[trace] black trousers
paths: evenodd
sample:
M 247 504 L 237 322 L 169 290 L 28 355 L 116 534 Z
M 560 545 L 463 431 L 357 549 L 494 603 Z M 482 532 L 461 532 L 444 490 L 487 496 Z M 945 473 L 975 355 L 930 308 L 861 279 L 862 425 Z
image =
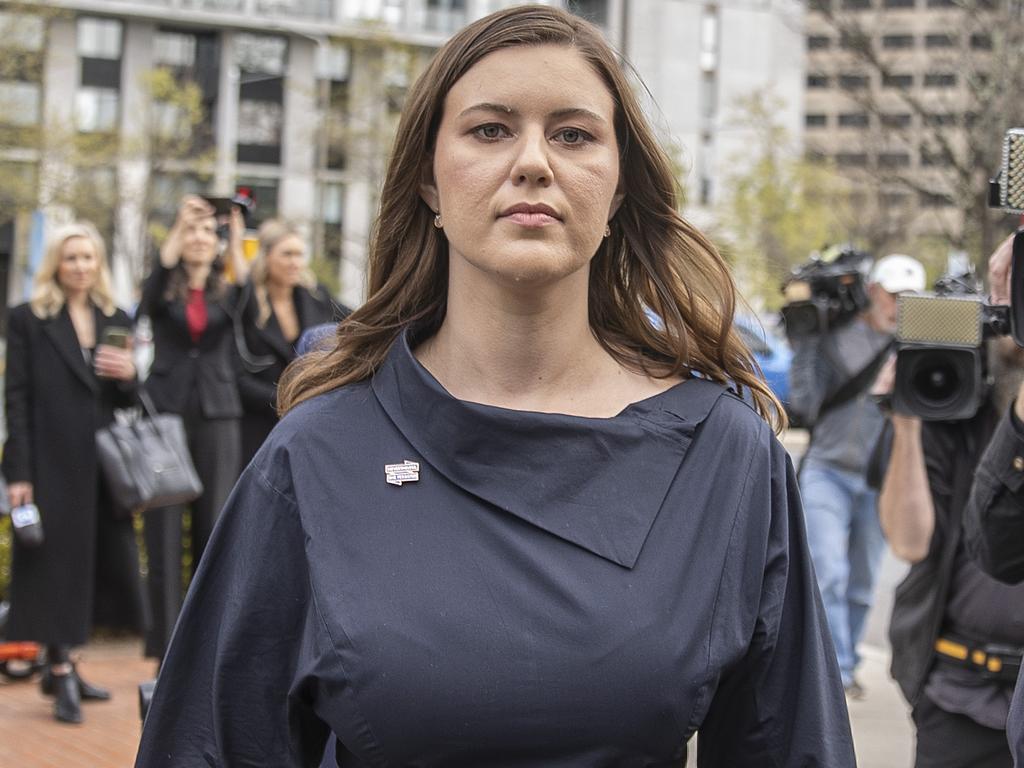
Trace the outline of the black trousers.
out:
M 923 694 L 912 712 L 917 731 L 917 742 L 915 768 L 1012 768 L 1013 764 L 1005 730 L 993 729 L 981 725 L 965 715 L 949 713 L 939 707 Z
M 193 398 L 183 418 L 191 455 L 204 488 L 204 493 L 191 504 L 191 543 L 190 551 L 193 574 L 198 564 L 220 512 L 240 473 L 240 428 L 238 419 L 208 419 L 202 416 L 197 399 Z M 145 514 L 144 537 L 148 558 L 147 591 L 150 605 L 151 623 L 146 635 L 145 656 L 163 659 L 183 600 L 183 551 L 182 518 L 185 508 L 182 504 L 149 510 Z

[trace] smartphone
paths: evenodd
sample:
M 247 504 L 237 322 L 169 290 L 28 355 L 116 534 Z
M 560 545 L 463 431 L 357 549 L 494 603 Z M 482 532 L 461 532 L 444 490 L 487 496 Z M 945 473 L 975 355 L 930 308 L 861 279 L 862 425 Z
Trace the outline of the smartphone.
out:
M 101 340 L 101 344 L 127 350 L 129 346 L 129 341 L 132 335 L 130 330 L 126 328 L 117 326 L 109 326 L 103 329 Z
M 202 198 L 215 208 L 214 215 L 218 217 L 230 215 L 233 207 L 238 207 L 232 198 L 202 195 Z

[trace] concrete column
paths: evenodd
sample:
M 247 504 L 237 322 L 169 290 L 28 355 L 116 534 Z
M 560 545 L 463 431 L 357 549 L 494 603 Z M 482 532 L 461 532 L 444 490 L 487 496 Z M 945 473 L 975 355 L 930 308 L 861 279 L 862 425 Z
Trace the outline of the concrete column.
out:
M 279 212 L 283 216 L 305 227 L 320 214 L 315 208 L 316 151 L 318 144 L 321 121 L 317 119 L 316 88 L 316 59 L 318 44 L 314 40 L 292 36 L 289 41 L 288 65 L 284 88 L 281 183 L 279 189 Z
M 215 165 L 214 188 L 217 194 L 228 196 L 234 193 L 237 158 L 237 134 L 240 93 L 239 89 L 240 75 L 234 53 L 234 33 L 226 30 L 221 33 L 220 72 L 215 122 L 216 161 Z
M 121 123 L 122 151 L 117 167 L 118 201 L 115 242 L 111 244 L 115 297 L 121 306 L 129 306 L 136 301 L 138 288 L 147 267 L 146 238 L 147 205 L 150 201 L 148 191 L 151 170 L 148 143 L 150 127 L 147 123 L 150 96 L 143 78 L 153 67 L 155 25 L 149 22 L 134 21 L 126 23 L 122 58 L 121 95 Z
M 40 203 L 46 211 L 49 224 L 68 222 L 73 215 L 68 206 L 56 204 L 57 190 L 66 188 L 73 182 L 74 170 L 71 160 L 72 144 L 76 135 L 75 110 L 77 87 L 80 81 L 80 66 L 77 52 L 76 19 L 62 17 L 51 19 L 43 73 L 44 92 L 43 101 L 43 119 L 45 143 L 40 165 Z

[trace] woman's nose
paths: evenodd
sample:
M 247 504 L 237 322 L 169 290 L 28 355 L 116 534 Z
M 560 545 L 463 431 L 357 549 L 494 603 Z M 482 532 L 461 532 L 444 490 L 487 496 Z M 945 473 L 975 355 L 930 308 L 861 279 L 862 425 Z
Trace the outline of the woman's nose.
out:
M 548 156 L 549 148 L 546 138 L 541 130 L 523 132 L 516 146 L 517 153 L 510 174 L 514 184 L 534 184 L 544 186 L 550 185 L 552 178 L 552 170 Z

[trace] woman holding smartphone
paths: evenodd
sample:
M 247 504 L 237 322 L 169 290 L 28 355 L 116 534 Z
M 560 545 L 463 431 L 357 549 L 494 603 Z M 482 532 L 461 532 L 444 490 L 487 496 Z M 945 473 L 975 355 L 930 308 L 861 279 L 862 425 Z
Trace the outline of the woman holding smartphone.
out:
M 233 313 L 239 291 L 225 280 L 222 248 L 230 259 L 234 277 L 241 283 L 247 278 L 248 267 L 241 249 L 243 225 L 240 209 L 231 210 L 228 243 L 222 243 L 217 232 L 216 208 L 207 200 L 190 194 L 182 199 L 175 222 L 144 285 L 139 312 L 151 319 L 155 354 L 146 387 L 158 411 L 179 414 L 183 418 L 192 457 L 205 492 L 191 504 L 191 563 L 197 565 L 221 508 L 240 471 L 240 418 L 242 413 L 233 359 Z M 148 585 L 153 621 L 146 640 L 146 655 L 161 660 L 180 608 L 182 597 L 182 506 L 147 510 L 145 536 L 149 564 Z
M 87 642 L 93 619 L 139 630 L 142 616 L 137 553 L 130 515 L 115 509 L 105 485 L 95 450 L 95 430 L 112 422 L 114 409 L 133 403 L 136 373 L 128 343 L 129 317 L 114 305 L 104 245 L 95 228 L 86 221 L 59 228 L 51 238 L 36 278 L 32 301 L 10 310 L 5 391 L 8 435 L 2 455 L 10 506 L 37 505 L 43 528 L 43 542 L 31 547 L 15 538 L 11 585 L 11 616 L 6 632 L 8 640 L 30 640 L 46 644 L 49 667 L 43 678 L 43 692 L 56 695 L 54 715 L 60 722 L 81 723 L 80 701 L 109 699 L 109 692 L 84 682 L 69 658 L 70 648 Z

